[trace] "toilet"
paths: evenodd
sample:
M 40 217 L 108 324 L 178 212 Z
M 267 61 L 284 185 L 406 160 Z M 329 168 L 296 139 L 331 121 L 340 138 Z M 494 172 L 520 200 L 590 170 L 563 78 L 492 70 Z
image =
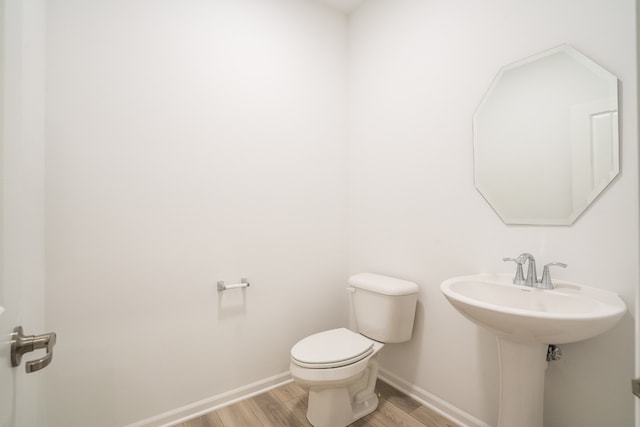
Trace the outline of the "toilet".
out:
M 314 427 L 344 427 L 374 411 L 379 403 L 374 391 L 378 372 L 377 354 L 385 343 L 397 343 L 407 341 L 411 338 L 417 301 L 418 285 L 412 282 L 370 273 L 360 273 L 350 277 L 348 281 L 355 326 L 355 332 L 345 328 L 339 328 L 317 333 L 302 339 L 292 347 L 290 357 L 290 371 L 294 382 L 309 390 L 307 418 Z

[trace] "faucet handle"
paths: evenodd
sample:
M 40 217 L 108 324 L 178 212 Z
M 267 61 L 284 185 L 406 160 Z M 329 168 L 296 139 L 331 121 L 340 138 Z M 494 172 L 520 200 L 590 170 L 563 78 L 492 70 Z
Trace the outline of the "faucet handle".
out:
M 512 258 L 507 257 L 502 259 L 504 260 L 502 261 L 506 262 L 508 261 L 515 262 L 517 266 L 516 275 L 515 275 L 512 283 L 518 285 L 523 285 L 525 282 L 525 280 L 523 272 L 523 268 L 522 266 L 524 262 L 524 259 L 516 258 L 518 259 Z
M 540 282 L 538 288 L 545 289 L 554 289 L 554 286 L 552 282 L 550 274 L 549 267 L 554 266 L 565 268 L 567 267 L 567 264 L 559 262 L 552 262 L 545 265 L 543 270 L 543 274 Z

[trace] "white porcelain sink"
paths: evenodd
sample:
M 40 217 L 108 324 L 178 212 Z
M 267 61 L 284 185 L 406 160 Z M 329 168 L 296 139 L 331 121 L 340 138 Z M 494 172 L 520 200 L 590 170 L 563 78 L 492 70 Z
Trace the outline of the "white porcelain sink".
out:
M 495 333 L 516 341 L 523 342 L 549 344 L 559 344 L 573 342 L 592 338 L 612 328 L 626 312 L 626 306 L 618 295 L 611 292 L 563 281 L 554 281 L 555 290 L 545 290 L 511 284 L 511 275 L 495 275 L 482 274 L 452 278 L 442 283 L 441 290 L 452 305 L 466 317 L 475 323 L 491 330 Z
M 555 290 L 545 290 L 511 284 L 513 276 L 480 274 L 453 278 L 441 283 L 442 292 L 452 305 L 463 315 L 474 323 L 495 332 L 499 351 L 500 377 L 500 392 L 499 427 L 543 427 L 543 400 L 547 344 L 562 344 L 592 338 L 612 328 L 623 316 L 626 311 L 626 306 L 619 296 L 611 292 L 564 281 L 554 281 Z

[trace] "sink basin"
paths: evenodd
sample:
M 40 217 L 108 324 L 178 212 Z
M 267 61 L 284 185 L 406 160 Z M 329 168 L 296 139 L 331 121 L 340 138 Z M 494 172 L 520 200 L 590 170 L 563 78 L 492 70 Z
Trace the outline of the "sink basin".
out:
M 554 281 L 555 290 L 543 290 L 524 286 L 512 285 L 512 275 L 498 275 L 480 274 L 453 278 L 445 281 L 441 285 L 442 292 L 452 305 L 464 316 L 481 327 L 489 329 L 496 335 L 499 354 L 500 376 L 500 402 L 498 427 L 543 427 L 544 382 L 548 344 L 560 344 L 589 339 L 610 329 L 620 320 L 626 311 L 625 303 L 615 293 L 563 281 Z
M 452 305 L 463 315 L 480 326 L 490 329 L 496 334 L 520 342 L 548 344 L 557 344 L 568 343 L 592 338 L 612 328 L 626 312 L 626 306 L 619 296 L 611 292 L 563 281 L 554 281 L 555 290 L 545 290 L 511 284 L 511 275 L 495 275 L 481 274 L 452 278 L 442 283 L 441 290 Z

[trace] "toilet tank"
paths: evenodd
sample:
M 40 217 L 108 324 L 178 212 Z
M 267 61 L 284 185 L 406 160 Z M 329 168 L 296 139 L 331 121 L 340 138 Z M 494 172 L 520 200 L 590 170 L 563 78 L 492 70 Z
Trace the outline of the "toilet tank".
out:
M 411 338 L 417 301 L 418 287 L 416 283 L 408 281 L 370 273 L 360 273 L 350 277 L 348 281 L 352 295 L 352 306 L 357 332 L 377 341 L 385 343 L 395 343 L 407 341 Z

